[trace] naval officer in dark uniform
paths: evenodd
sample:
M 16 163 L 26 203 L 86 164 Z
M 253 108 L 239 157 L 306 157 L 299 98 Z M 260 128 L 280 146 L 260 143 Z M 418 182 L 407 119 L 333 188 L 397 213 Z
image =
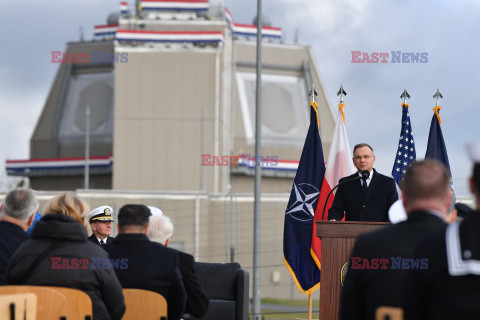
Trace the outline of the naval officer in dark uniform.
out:
M 112 242 L 114 238 L 110 237 L 111 231 L 111 222 L 114 221 L 112 216 L 113 210 L 110 206 L 102 206 L 97 208 L 96 208 L 88 213 L 88 220 L 91 226 L 93 234 L 87 239 L 93 242 L 93 243 L 103 246 Z

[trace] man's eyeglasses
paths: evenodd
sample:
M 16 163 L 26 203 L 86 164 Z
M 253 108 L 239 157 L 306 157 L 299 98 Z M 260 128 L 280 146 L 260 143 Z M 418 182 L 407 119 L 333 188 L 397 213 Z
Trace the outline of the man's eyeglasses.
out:
M 361 159 L 367 160 L 372 157 L 373 157 L 373 155 L 370 155 L 366 156 L 355 156 L 354 159 L 357 160 L 363 160 Z

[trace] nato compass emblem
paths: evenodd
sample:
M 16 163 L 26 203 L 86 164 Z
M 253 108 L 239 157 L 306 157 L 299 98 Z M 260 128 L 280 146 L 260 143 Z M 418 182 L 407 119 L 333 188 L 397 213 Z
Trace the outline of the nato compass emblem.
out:
M 298 185 L 294 183 L 293 187 L 295 195 L 293 199 L 293 194 L 291 195 L 288 207 L 285 214 L 289 214 L 293 218 L 298 220 L 305 221 L 313 220 L 314 214 L 314 206 L 318 199 L 320 191 L 314 186 L 310 184 L 306 183 L 302 183 L 298 184 Z

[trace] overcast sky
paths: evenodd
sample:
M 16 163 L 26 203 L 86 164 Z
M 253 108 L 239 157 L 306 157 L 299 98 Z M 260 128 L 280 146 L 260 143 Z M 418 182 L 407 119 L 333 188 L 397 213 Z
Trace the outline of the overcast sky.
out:
M 465 184 L 472 168 L 465 152 L 465 143 L 480 140 L 477 87 L 480 83 L 480 74 L 477 67 L 480 45 L 477 40 L 478 22 L 480 18 L 480 2 L 473 0 L 437 0 L 415 1 L 381 0 L 374 1 L 362 0 L 263 0 L 264 14 L 272 21 L 273 26 L 282 27 L 286 41 L 293 41 L 297 29 L 300 43 L 311 44 L 331 102 L 336 111 L 338 100 L 336 94 L 341 82 L 347 92 L 346 103 L 346 125 L 351 147 L 358 142 L 368 142 L 374 147 L 377 158 L 376 167 L 380 172 L 390 175 L 399 138 L 402 101 L 399 97 L 406 85 L 411 97 L 409 104 L 418 159 L 425 155 L 428 132 L 435 102 L 432 97 L 438 86 L 445 98 L 440 101 L 442 125 L 457 195 L 469 194 Z M 83 27 L 85 39 L 91 39 L 94 25 L 105 24 L 108 13 L 118 9 L 120 1 L 106 0 L 86 0 L 80 1 L 62 0 L 0 0 L 0 28 L 3 32 L 3 43 L 0 56 L 0 166 L 2 170 L 6 159 L 29 159 L 29 140 L 58 68 L 57 64 L 51 64 L 51 51 L 65 49 L 66 42 L 79 40 L 79 27 Z M 256 11 L 256 0 L 224 0 L 236 23 L 251 23 Z M 389 53 L 388 63 L 352 63 L 352 51 Z M 428 53 L 428 63 L 391 63 L 391 50 L 407 53 Z

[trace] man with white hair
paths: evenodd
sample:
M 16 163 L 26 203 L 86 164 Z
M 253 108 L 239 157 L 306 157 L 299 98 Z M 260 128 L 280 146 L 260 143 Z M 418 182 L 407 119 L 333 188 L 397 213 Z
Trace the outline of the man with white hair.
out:
M 7 194 L 1 207 L 0 230 L 0 279 L 2 278 L 10 259 L 20 245 L 29 238 L 28 234 L 26 232 L 28 228 L 32 225 L 36 212 L 39 206 L 38 200 L 31 189 L 19 188 L 11 191 Z
M 179 259 L 179 268 L 181 273 L 187 296 L 187 301 L 185 311 L 186 314 L 190 314 L 197 318 L 204 316 L 208 312 L 209 299 L 204 290 L 199 282 L 195 272 L 193 256 L 177 250 Z M 173 235 L 174 231 L 174 227 L 169 217 L 163 214 L 161 215 L 154 215 L 150 216 L 149 225 L 147 235 L 151 241 L 157 242 L 165 246 L 168 246 Z

